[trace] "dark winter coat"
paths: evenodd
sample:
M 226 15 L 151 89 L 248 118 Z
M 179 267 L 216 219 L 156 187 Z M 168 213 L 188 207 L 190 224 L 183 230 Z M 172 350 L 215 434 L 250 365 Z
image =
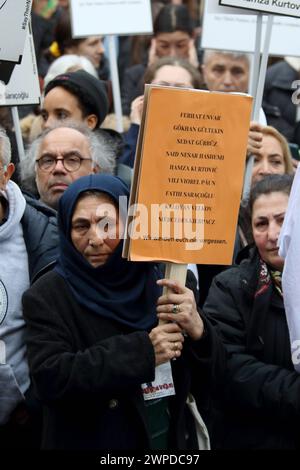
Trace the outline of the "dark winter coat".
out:
M 56 215 L 55 211 L 36 200 L 25 195 L 26 203 L 25 211 L 21 221 L 24 239 L 28 255 L 30 281 L 33 282 L 44 273 L 53 268 L 53 267 L 58 256 L 58 235 Z
M 83 309 L 76 301 L 68 285 L 56 272 L 50 272 L 38 280 L 23 296 L 24 315 L 28 329 L 28 354 L 31 373 L 37 395 L 44 405 L 44 418 L 43 449 L 137 449 L 144 450 L 149 448 L 149 438 L 145 408 L 140 384 L 150 382 L 154 379 L 155 359 L 153 347 L 146 331 L 135 331 L 109 319 Z M 173 376 L 177 396 L 169 398 L 169 407 L 171 415 L 169 447 L 175 449 L 196 448 L 195 434 L 192 421 L 185 404 L 188 392 L 192 392 L 199 402 L 204 402 L 205 387 L 223 374 L 225 358 L 224 350 L 210 324 L 204 319 L 206 332 L 205 337 L 195 343 L 186 338 L 183 355 L 177 360 L 172 362 Z
M 260 263 L 258 254 L 255 249 L 241 264 L 223 272 L 215 278 L 204 306 L 205 313 L 211 317 L 219 327 L 223 341 L 229 354 L 227 374 L 225 380 L 226 385 L 220 395 L 220 413 L 214 424 L 213 441 L 214 445 L 221 448 L 282 449 L 294 449 L 300 446 L 299 422 L 300 418 L 300 376 L 295 372 L 291 359 L 291 353 L 288 329 L 282 298 L 271 283 L 269 289 L 263 292 L 258 286 Z

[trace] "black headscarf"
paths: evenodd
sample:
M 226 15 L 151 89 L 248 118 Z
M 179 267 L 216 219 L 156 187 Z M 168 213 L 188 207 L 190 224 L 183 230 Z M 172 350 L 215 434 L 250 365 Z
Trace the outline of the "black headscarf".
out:
M 138 263 L 128 261 L 121 256 L 123 243 L 121 241 L 114 252 L 109 258 L 105 264 L 95 268 L 76 250 L 71 240 L 71 222 L 76 203 L 81 193 L 90 190 L 96 190 L 105 193 L 113 199 L 119 208 L 119 196 L 129 196 L 128 188 L 121 179 L 110 175 L 94 174 L 77 179 L 64 193 L 59 202 L 58 218 L 60 242 L 60 247 L 58 263 L 55 269 L 68 283 L 78 303 L 90 311 L 138 330 L 150 330 L 156 323 L 156 302 L 161 290 L 156 284 L 158 277 L 158 271 L 152 263 Z

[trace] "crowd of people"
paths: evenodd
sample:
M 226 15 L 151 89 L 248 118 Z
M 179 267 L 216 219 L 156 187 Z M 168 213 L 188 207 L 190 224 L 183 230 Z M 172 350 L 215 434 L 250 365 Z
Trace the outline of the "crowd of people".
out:
M 128 199 L 143 108 L 145 84 L 201 89 L 225 93 L 248 93 L 251 60 L 248 54 L 209 50 L 200 51 L 202 1 L 152 1 L 153 36 L 118 37 L 119 65 L 125 132 L 121 134 L 115 130 L 109 65 L 102 36 L 72 39 L 69 2 L 65 0 L 33 0 L 32 24 L 42 95 L 41 105 L 19 108 L 26 155 L 20 160 L 8 108 L 0 107 L 0 449 L 23 449 L 139 451 L 221 449 L 300 449 L 298 425 L 300 379 L 291 354 L 290 325 L 287 321 L 282 282 L 284 260 L 279 254 L 279 239 L 299 158 L 298 108 L 292 101 L 292 84 L 300 69 L 299 59 L 285 57 L 269 67 L 267 74 L 264 98 L 259 120 L 250 122 L 245 160 L 254 156 L 250 196 L 241 202 L 231 266 L 189 265 L 186 284 L 166 278 L 164 263 L 131 262 L 122 257 L 127 210 L 120 206 L 120 196 Z

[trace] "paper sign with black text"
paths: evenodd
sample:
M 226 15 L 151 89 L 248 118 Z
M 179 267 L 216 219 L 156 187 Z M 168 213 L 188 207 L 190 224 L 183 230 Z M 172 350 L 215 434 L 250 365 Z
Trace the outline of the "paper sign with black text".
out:
M 271 0 L 219 0 L 219 4 L 225 6 L 235 7 L 239 8 L 246 9 L 258 12 L 262 12 L 270 14 L 275 14 L 283 16 L 289 16 L 299 18 L 300 16 L 300 1 L 298 0 L 289 1 Z
M 250 10 L 220 6 L 218 0 L 210 0 L 205 2 L 201 40 L 201 47 L 205 49 L 212 49 L 239 52 L 254 52 L 256 31 L 257 16 Z M 280 56 L 300 56 L 299 40 L 300 32 L 300 22 L 298 18 L 294 18 L 275 15 L 273 23 L 269 55 Z M 262 44 L 264 44 L 267 16 L 263 16 Z
M 28 30 L 21 64 L 15 65 L 12 75 L 7 85 L 0 82 L 0 106 L 16 106 L 34 104 L 38 104 L 40 101 L 40 88 L 33 40 L 32 36 Z
M 29 19 L 30 19 L 32 0 L 0 0 L 0 60 L 15 62 L 19 63 L 23 52 L 27 29 Z
M 227 93 L 216 93 L 199 90 L 146 85 L 142 122 L 138 141 L 127 226 L 128 237 L 123 252 L 131 261 L 169 261 L 174 263 L 219 264 L 231 264 L 240 202 L 252 102 L 252 98 L 248 95 Z
M 111 35 L 152 34 L 152 22 L 151 5 L 150 0 L 96 0 L 92 2 L 87 0 L 70 0 L 73 37 L 83 37 L 97 35 Z

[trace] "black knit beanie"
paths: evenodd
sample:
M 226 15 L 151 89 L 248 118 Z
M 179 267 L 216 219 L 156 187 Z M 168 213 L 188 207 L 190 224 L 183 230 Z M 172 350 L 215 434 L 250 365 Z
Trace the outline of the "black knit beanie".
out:
M 72 85 L 79 90 L 84 97 L 84 101 L 88 104 L 90 108 L 98 118 L 97 126 L 100 126 L 104 120 L 108 112 L 109 106 L 108 98 L 106 90 L 105 83 L 99 79 L 96 78 L 84 70 L 78 70 L 78 71 L 66 73 L 59 75 L 49 82 L 44 90 L 45 97 L 49 91 L 58 86 L 65 87 L 68 91 L 68 84 Z M 80 96 L 78 96 L 79 102 L 80 100 Z

